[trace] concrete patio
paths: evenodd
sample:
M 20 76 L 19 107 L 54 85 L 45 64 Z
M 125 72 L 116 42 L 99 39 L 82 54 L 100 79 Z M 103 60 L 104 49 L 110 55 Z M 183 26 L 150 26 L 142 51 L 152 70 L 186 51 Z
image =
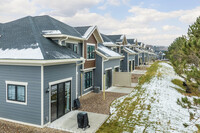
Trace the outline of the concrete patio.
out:
M 134 88 L 121 87 L 117 87 L 113 86 L 109 88 L 105 91 L 108 92 L 121 93 L 123 93 L 127 94 L 131 93 Z
M 76 132 L 83 133 L 95 133 L 97 130 L 104 122 L 108 117 L 110 115 L 102 114 L 94 113 L 90 112 L 86 112 L 88 113 L 88 117 L 90 126 L 90 128 L 87 128 L 84 132 L 83 129 L 78 128 L 77 119 L 77 114 L 83 111 L 81 111 L 75 110 L 77 111 L 72 111 L 68 113 L 62 117 L 56 120 L 47 126 L 50 128 L 58 129 L 61 130 L 71 132 L 78 133 Z

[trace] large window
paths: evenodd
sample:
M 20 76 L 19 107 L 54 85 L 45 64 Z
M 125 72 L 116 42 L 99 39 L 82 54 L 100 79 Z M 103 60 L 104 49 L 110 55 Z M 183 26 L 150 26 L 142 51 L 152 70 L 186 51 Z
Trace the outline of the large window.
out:
M 87 59 L 94 59 L 95 57 L 95 52 L 94 54 L 95 49 L 95 45 L 87 45 Z
M 10 102 L 21 103 L 26 104 L 27 101 L 26 100 L 27 83 L 16 84 L 13 82 L 6 82 L 7 88 L 7 101 Z
M 88 72 L 86 72 L 85 75 L 85 89 L 86 89 L 92 86 L 93 85 L 92 82 L 92 71 Z

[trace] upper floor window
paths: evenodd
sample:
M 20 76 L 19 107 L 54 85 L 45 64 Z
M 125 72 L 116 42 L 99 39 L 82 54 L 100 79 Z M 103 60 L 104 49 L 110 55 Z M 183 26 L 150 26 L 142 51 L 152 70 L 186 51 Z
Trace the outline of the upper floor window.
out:
M 78 49 L 76 44 L 73 44 L 73 51 L 76 53 L 78 53 L 78 50 L 76 49 Z
M 23 104 L 27 104 L 27 99 L 26 101 L 27 97 L 26 95 L 27 91 L 27 83 L 22 82 L 18 82 L 6 81 L 7 91 L 6 89 L 7 93 L 7 97 L 6 101 L 9 102 Z
M 87 59 L 94 59 L 95 57 L 95 45 L 93 44 L 87 44 Z

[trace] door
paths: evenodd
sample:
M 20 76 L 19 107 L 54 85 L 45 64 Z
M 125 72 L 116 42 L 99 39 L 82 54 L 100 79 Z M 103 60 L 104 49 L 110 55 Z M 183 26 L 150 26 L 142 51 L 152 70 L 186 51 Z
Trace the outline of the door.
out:
M 106 72 L 106 89 L 110 88 L 112 85 L 112 69 L 108 70 Z
M 133 59 L 132 64 L 132 70 L 136 69 L 135 68 L 135 61 Z
M 71 110 L 71 81 L 67 81 L 69 82 L 65 82 L 54 85 L 51 86 L 51 121 L 53 121 L 57 119 L 67 113 Z
M 129 72 L 133 71 L 131 69 L 131 64 L 132 66 L 131 61 L 129 61 Z

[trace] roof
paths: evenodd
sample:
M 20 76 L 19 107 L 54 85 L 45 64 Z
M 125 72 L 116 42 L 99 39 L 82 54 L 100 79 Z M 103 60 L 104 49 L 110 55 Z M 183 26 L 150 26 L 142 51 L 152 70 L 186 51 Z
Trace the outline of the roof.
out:
M 108 38 L 114 42 L 122 42 L 124 35 L 106 35 Z
M 99 31 L 98 30 L 97 26 L 83 26 L 79 27 L 73 27 L 81 34 L 82 38 L 88 39 L 91 35 L 93 32 L 95 35 L 97 36 L 95 36 L 97 40 L 101 43 L 103 42 L 102 36 L 101 36 Z
M 135 51 L 139 53 L 143 53 L 143 50 L 139 49 L 140 48 L 135 48 L 134 52 Z
M 62 32 L 60 33 L 68 34 L 76 36 L 80 36 L 74 28 L 67 25 L 52 18 L 48 16 L 41 16 L 33 17 L 29 16 L 11 22 L 5 23 L 4 23 L 2 27 L 3 29 L 2 35 L 0 38 L 0 59 L 21 59 L 42 60 L 64 59 L 76 59 L 81 57 L 67 48 L 64 48 L 56 43 L 50 39 L 46 38 L 41 35 L 43 30 L 59 30 Z
M 111 57 L 115 57 L 122 58 L 123 56 L 116 52 L 106 47 L 102 44 L 98 44 L 98 49 L 96 50 L 108 58 Z
M 135 42 L 136 44 L 135 39 L 127 39 L 127 42 L 130 44 L 135 44 Z
M 139 54 L 129 48 L 125 47 L 124 46 L 124 51 L 129 53 L 130 54 Z
M 113 46 L 117 45 L 117 44 L 113 42 L 110 38 L 107 37 L 107 35 L 101 33 L 102 38 L 104 42 L 103 43 L 104 45 L 108 46 L 111 45 L 109 46 Z

